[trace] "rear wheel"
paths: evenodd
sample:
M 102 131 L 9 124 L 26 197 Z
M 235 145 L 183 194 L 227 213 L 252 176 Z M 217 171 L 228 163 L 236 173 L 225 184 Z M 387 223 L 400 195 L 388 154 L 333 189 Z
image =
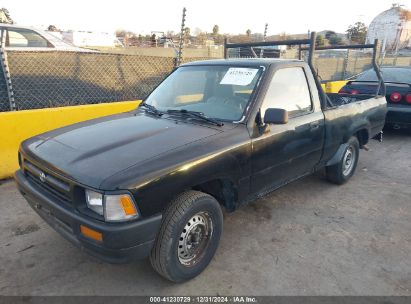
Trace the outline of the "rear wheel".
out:
M 346 148 L 339 162 L 333 165 L 326 167 L 326 175 L 328 180 L 334 183 L 338 184 L 342 184 L 349 180 L 354 173 L 357 166 L 358 161 L 359 157 L 359 143 L 357 138 L 353 136 L 348 140 Z
M 222 212 L 219 204 L 211 195 L 196 191 L 187 191 L 175 198 L 171 203 L 164 214 L 161 227 L 154 246 L 151 252 L 150 259 L 153 268 L 162 276 L 174 282 L 180 282 L 188 280 L 200 274 L 207 266 L 213 257 L 218 246 L 222 230 L 223 220 Z

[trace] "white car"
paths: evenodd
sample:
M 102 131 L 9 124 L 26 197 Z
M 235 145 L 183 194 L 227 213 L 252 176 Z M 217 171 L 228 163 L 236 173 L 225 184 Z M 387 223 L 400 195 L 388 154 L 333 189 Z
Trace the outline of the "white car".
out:
M 0 23 L 1 37 L 5 37 L 5 50 L 29 51 L 49 51 L 54 50 L 61 51 L 84 52 L 97 52 L 94 50 L 80 48 L 70 44 L 60 39 L 50 32 L 29 27 L 20 26 L 12 24 L 4 24 Z

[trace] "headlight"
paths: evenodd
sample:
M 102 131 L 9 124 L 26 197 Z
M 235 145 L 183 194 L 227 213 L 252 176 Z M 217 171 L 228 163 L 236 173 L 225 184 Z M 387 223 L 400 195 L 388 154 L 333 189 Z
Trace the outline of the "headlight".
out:
M 92 210 L 101 215 L 103 215 L 103 195 L 100 193 L 94 191 L 88 190 L 86 190 L 86 197 L 87 207 Z
M 124 221 L 136 218 L 140 215 L 139 214 L 133 199 L 130 195 L 126 194 L 112 195 L 104 195 L 100 193 L 90 190 L 86 190 L 86 200 L 88 208 L 101 215 L 104 215 L 105 221 Z

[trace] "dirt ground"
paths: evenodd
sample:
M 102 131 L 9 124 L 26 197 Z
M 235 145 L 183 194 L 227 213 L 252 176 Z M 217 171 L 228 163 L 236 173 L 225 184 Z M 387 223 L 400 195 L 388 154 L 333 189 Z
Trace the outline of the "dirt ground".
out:
M 325 180 L 322 172 L 293 183 L 233 213 L 225 215 L 224 230 L 217 254 L 207 269 L 198 277 L 184 284 L 173 284 L 163 279 L 152 270 L 148 260 L 122 265 L 111 265 L 100 262 L 81 252 L 55 232 L 36 215 L 18 192 L 13 181 L 2 181 L 0 187 L 0 294 L 7 295 L 223 295 L 411 295 L 411 133 L 391 131 L 386 134 L 384 143 L 371 142 L 369 152 L 361 151 L 360 159 L 356 174 L 347 184 L 340 186 L 330 184 Z

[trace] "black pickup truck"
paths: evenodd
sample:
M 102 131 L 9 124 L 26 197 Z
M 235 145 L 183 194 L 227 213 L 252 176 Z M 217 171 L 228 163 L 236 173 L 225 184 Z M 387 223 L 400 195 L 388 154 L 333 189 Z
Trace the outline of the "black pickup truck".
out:
M 386 112 L 385 96 L 367 95 L 325 95 L 313 72 L 311 54 L 308 64 L 300 60 L 262 59 L 231 59 L 193 62 L 179 67 L 169 76 L 133 111 L 87 121 L 38 135 L 23 142 L 19 151 L 20 170 L 15 173 L 15 179 L 21 192 L 35 211 L 58 232 L 85 251 L 108 262 L 122 262 L 149 256 L 154 269 L 171 281 L 180 282 L 197 276 L 210 262 L 218 246 L 223 227 L 222 207 L 231 212 L 241 205 L 324 167 L 328 178 L 332 183 L 343 184 L 355 173 L 360 149 L 383 129 Z M 315 34 L 310 39 L 270 43 L 296 45 L 309 45 L 313 54 Z M 227 44 L 226 49 L 239 45 Z

